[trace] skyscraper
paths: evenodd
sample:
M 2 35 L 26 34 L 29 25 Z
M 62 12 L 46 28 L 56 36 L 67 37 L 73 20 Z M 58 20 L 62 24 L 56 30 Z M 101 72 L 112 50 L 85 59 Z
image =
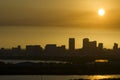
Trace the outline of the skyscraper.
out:
M 74 51 L 75 49 L 75 39 L 73 38 L 69 38 L 69 49 L 70 51 Z
M 89 41 L 89 39 L 88 38 L 84 38 L 83 41 L 83 49 L 93 49 L 97 48 L 97 41 Z
M 89 39 L 88 38 L 84 38 L 83 41 L 83 49 L 88 49 L 89 47 Z
M 98 49 L 103 49 L 103 43 L 99 43 L 98 45 Z
M 118 50 L 118 44 L 116 43 L 114 43 L 113 50 Z

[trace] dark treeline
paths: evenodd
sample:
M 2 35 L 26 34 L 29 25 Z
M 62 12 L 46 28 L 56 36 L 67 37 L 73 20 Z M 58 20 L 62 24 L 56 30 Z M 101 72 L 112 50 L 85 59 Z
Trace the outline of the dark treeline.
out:
M 97 74 L 101 75 L 99 74 L 120 74 L 120 64 L 110 62 L 108 63 L 83 63 L 79 64 L 73 63 L 44 63 L 38 62 L 40 63 L 27 62 L 23 62 L 14 64 L 8 63 L 0 62 L 0 74 L 3 75 L 14 75 L 12 74 L 16 75 L 20 74 L 21 75 L 41 75 L 39 74 L 44 75 L 82 75 L 86 74 L 85 75 Z

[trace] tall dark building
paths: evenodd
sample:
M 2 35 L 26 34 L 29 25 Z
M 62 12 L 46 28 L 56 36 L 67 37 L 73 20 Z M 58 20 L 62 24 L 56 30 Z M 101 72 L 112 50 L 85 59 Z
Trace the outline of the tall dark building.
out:
M 88 38 L 84 38 L 83 41 L 83 47 L 84 49 L 88 49 L 89 47 L 89 39 Z
M 118 50 L 118 44 L 116 43 L 114 43 L 113 50 Z
M 89 39 L 88 38 L 84 38 L 83 41 L 83 49 L 93 49 L 97 48 L 97 42 L 95 41 L 89 41 Z
M 73 38 L 69 38 L 69 49 L 70 51 L 74 51 L 75 49 L 75 39 Z
M 98 45 L 98 49 L 103 49 L 103 43 L 99 43 Z

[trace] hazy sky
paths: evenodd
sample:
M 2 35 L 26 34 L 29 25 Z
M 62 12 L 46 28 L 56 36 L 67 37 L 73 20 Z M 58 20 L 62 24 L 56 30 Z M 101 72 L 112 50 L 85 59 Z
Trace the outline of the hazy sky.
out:
M 4 26 L 8 25 L 7 26 L 13 25 L 11 26 L 78 26 L 87 24 L 96 25 L 99 20 L 99 15 L 98 17 L 97 12 L 99 8 L 103 8 L 106 10 L 106 14 L 104 17 L 103 22 L 100 22 L 102 25 L 103 23 L 109 25 L 114 24 L 119 25 L 120 23 L 119 24 L 120 15 L 119 17 L 120 12 L 120 8 L 119 6 L 120 0 L 73 0 L 75 1 L 71 0 L 0 0 L 0 25 Z
M 0 0 L 0 38 L 1 36 L 0 43 L 1 47 L 8 47 L 15 46 L 19 44 L 23 46 L 23 45 L 30 44 L 40 44 L 43 46 L 48 43 L 55 43 L 59 45 L 63 44 L 68 45 L 68 38 L 70 37 L 74 37 L 77 39 L 76 46 L 77 48 L 82 46 L 82 38 L 87 37 L 89 37 L 91 41 L 92 40 L 96 40 L 105 44 L 105 47 L 109 47 L 108 48 L 112 47 L 113 43 L 115 42 L 120 43 L 120 37 L 119 39 L 120 31 L 119 33 L 120 27 L 120 8 L 119 6 L 120 0 Z M 105 15 L 101 17 L 101 16 L 98 15 L 98 10 L 102 7 L 105 11 Z

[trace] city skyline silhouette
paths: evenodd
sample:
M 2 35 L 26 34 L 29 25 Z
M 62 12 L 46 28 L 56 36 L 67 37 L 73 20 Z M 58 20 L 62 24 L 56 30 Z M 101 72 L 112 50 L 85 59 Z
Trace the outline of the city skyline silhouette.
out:
M 22 48 L 21 45 L 18 45 L 18 48 L 25 49 L 27 46 L 39 46 L 44 49 L 46 49 L 44 48 L 48 45 L 54 45 L 59 47 L 62 46 L 63 46 L 67 49 L 72 50 L 70 49 L 74 50 L 76 49 L 80 49 L 84 48 L 85 44 L 84 46 L 84 42 L 87 42 L 91 44 L 92 47 L 92 43 L 94 47 L 101 47 L 103 49 L 111 49 L 118 48 L 119 50 L 119 44 L 115 42 L 113 44 L 112 48 L 110 48 L 104 47 L 104 43 L 100 42 L 99 44 L 96 40 L 90 41 L 90 39 L 88 38 L 83 38 L 83 40 L 81 46 L 81 47 L 76 48 L 76 42 L 75 38 L 69 38 L 69 39 L 68 43 L 67 41 L 68 45 L 62 44 L 64 45 L 60 45 L 58 46 L 58 44 L 54 43 L 47 43 L 46 42 L 45 47 L 43 47 L 39 44 L 31 44 L 25 45 L 24 43 L 25 47 L 25 48 Z M 14 47 L 8 48 L 2 47 L 0 48 L 9 49 L 16 48 Z M 65 47 L 68 46 L 68 48 Z M 87 46 L 89 46 L 88 44 Z M 85 40 L 87 41 L 84 41 Z
M 10 49 L 1 48 L 0 51 L 0 58 L 3 59 L 26 59 L 24 60 L 29 59 L 39 59 L 37 60 L 41 59 L 46 60 L 52 59 L 53 61 L 55 59 L 60 60 L 64 60 L 68 58 L 66 57 L 78 58 L 78 59 L 90 57 L 90 60 L 92 57 L 95 61 L 95 59 L 100 59 L 104 58 L 103 59 L 113 60 L 116 59 L 114 58 L 119 59 L 120 48 L 119 48 L 117 43 L 114 43 L 113 48 L 114 49 L 110 49 L 104 48 L 104 44 L 102 43 L 97 43 L 97 41 L 90 41 L 89 38 L 85 38 L 83 39 L 82 48 L 80 48 L 76 49 L 75 47 L 76 43 L 75 42 L 75 38 L 69 38 L 68 43 L 69 48 L 67 50 L 65 45 L 57 46 L 57 44 L 46 44 L 46 46 L 44 48 L 39 45 L 26 45 L 26 48 L 24 49 L 23 50 L 19 44 L 18 47 L 13 47 Z M 53 60 L 52 58 L 53 56 Z M 119 56 L 116 56 L 117 55 Z

